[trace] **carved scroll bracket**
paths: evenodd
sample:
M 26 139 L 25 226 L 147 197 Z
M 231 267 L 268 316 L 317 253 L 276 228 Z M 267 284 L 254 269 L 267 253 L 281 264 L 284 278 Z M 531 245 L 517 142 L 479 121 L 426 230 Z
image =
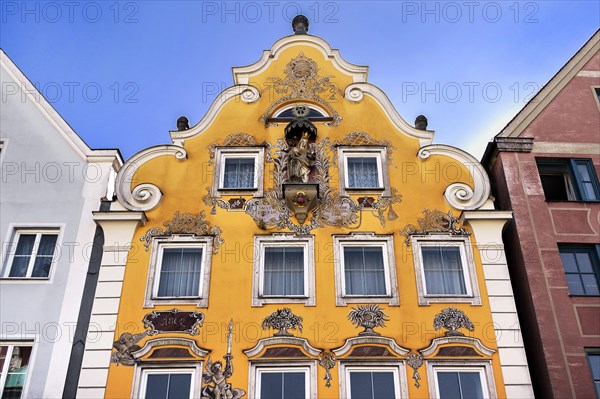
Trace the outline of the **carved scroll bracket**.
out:
M 464 228 L 459 220 L 453 216 L 452 211 L 450 211 L 446 214 L 438 210 L 434 209 L 435 210 L 424 209 L 423 213 L 423 217 L 417 220 L 418 226 L 411 224 L 409 224 L 400 231 L 400 234 L 405 237 L 405 244 L 410 247 L 410 239 L 412 235 L 425 235 L 439 233 L 458 235 L 470 235 L 471 233 L 465 228 Z

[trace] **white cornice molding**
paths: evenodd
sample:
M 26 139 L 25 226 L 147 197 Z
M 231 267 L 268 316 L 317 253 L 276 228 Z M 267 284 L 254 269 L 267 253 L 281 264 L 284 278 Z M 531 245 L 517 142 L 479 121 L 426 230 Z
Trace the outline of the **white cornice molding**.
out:
M 279 345 L 290 345 L 299 346 L 303 348 L 307 353 L 314 357 L 321 355 L 322 350 L 315 348 L 304 338 L 297 337 L 293 336 L 289 336 L 277 337 L 273 336 L 275 337 L 271 337 L 260 339 L 254 347 L 250 349 L 243 351 L 246 356 L 250 358 L 254 357 L 261 353 L 263 349 L 270 346 Z
M 176 145 L 159 145 L 150 147 L 135 154 L 128 160 L 118 172 L 115 181 L 115 191 L 119 202 L 127 209 L 134 211 L 147 211 L 152 209 L 160 202 L 162 195 L 160 189 L 156 185 L 149 183 L 143 183 L 138 185 L 131 189 L 131 185 L 134 180 L 134 175 L 142 165 L 152 159 L 160 156 L 171 155 L 180 160 L 186 159 L 187 154 L 184 148 Z
M 330 60 L 335 67 L 341 72 L 351 76 L 354 82 L 366 82 L 368 74 L 368 67 L 350 63 L 342 57 L 337 49 L 333 49 L 327 42 L 318 36 L 306 35 L 291 35 L 282 38 L 273 44 L 270 50 L 264 50 L 262 55 L 259 60 L 250 65 L 232 68 L 233 78 L 235 84 L 248 84 L 251 78 L 267 69 L 272 62 L 278 59 L 280 54 L 286 49 L 293 46 L 307 46 L 315 48 L 323 53 L 324 58 Z
M 582 69 L 596 53 L 600 51 L 600 30 L 597 30 L 595 33 L 584 45 L 550 80 L 501 131 L 496 137 L 518 137 L 529 125 L 546 107 L 558 94 Z
M 184 141 L 185 140 L 203 133 L 207 129 L 211 126 L 219 112 L 224 107 L 226 103 L 238 97 L 245 103 L 252 103 L 258 101 L 260 94 L 259 90 L 253 86 L 243 84 L 245 85 L 237 85 L 229 87 L 222 91 L 215 99 L 202 119 L 195 125 L 189 129 L 181 131 L 170 131 L 169 133 L 174 144 L 182 146 Z
M 120 158 L 115 152 L 117 150 L 92 150 L 76 133 L 22 72 L 12 61 L 1 48 L 0 50 L 0 66 L 15 83 L 19 85 L 18 90 L 20 96 L 25 95 L 29 100 L 60 134 L 63 138 L 85 162 L 89 162 L 90 158 L 97 157 L 103 158 L 103 157 Z M 104 159 L 102 161 L 94 160 L 96 162 L 104 162 Z M 112 159 L 108 162 L 114 161 Z
M 335 355 L 339 357 L 344 355 L 348 353 L 352 348 L 356 346 L 368 344 L 385 345 L 390 348 L 395 355 L 401 357 L 407 356 L 410 351 L 409 350 L 398 345 L 394 339 L 388 337 L 378 336 L 359 336 L 357 337 L 352 337 L 347 339 L 342 347 L 331 350 Z
M 440 144 L 433 144 L 421 148 L 417 154 L 418 158 L 425 160 L 429 158 L 433 155 L 442 155 L 450 157 L 461 163 L 470 173 L 473 180 L 474 189 L 467 184 L 462 182 L 451 183 L 445 190 L 444 195 L 449 204 L 457 209 L 464 210 L 475 210 L 481 207 L 488 199 L 491 192 L 490 181 L 487 173 L 479 161 L 467 152 L 452 146 Z
M 186 347 L 192 351 L 193 353 L 202 358 L 206 357 L 210 352 L 210 350 L 206 350 L 198 347 L 195 341 L 190 339 L 184 338 L 159 338 L 153 339 L 147 341 L 141 349 L 131 353 L 135 359 L 139 359 L 152 351 L 152 349 L 163 346 L 182 346 Z
M 481 353 L 486 356 L 492 356 L 496 351 L 483 345 L 479 339 L 473 337 L 461 336 L 449 336 L 445 337 L 440 337 L 433 339 L 431 345 L 424 349 L 418 351 L 425 357 L 429 356 L 436 352 L 439 346 L 447 344 L 464 344 L 469 345 L 474 347 Z
M 345 90 L 345 98 L 349 101 L 357 103 L 361 102 L 364 98 L 364 94 L 368 94 L 375 99 L 398 130 L 410 137 L 418 139 L 421 147 L 431 144 L 434 136 L 434 131 L 417 129 L 406 122 L 397 111 L 385 93 L 378 87 L 370 83 L 354 83 L 347 86 Z

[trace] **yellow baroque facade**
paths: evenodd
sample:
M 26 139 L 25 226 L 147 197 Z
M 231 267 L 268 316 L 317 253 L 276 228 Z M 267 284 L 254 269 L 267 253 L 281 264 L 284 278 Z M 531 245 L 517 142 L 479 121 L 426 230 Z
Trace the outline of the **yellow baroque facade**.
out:
M 413 127 L 400 116 L 382 90 L 367 81 L 368 68 L 349 63 L 323 39 L 302 32 L 302 18 L 295 19 L 297 33 L 280 39 L 252 65 L 233 68 L 234 85 L 222 92 L 199 122 L 191 127 L 183 116 L 178 121 L 178 130 L 170 132 L 172 144 L 144 149 L 127 161 L 116 177 L 116 198 L 93 216 L 104 232 L 104 251 L 78 389 L 78 397 L 135 398 L 401 398 L 451 397 L 512 398 L 534 397 L 500 234 L 511 213 L 493 210 L 488 176 L 476 159 L 458 148 L 432 143 L 434 135 L 420 116 Z

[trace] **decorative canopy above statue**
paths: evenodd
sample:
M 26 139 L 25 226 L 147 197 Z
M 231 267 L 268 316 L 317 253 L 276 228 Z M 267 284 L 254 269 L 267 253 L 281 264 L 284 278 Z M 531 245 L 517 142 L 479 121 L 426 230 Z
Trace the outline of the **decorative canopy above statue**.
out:
M 284 130 L 286 140 L 298 140 L 307 134 L 308 140 L 315 140 L 317 136 L 317 129 L 313 123 L 308 118 L 310 109 L 307 105 L 299 104 L 292 109 L 292 113 L 294 116 L 294 120 L 287 125 Z

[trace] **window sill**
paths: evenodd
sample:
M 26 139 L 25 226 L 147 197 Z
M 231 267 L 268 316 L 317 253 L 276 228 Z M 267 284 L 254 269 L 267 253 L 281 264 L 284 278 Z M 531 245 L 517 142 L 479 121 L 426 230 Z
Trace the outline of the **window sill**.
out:
M 268 297 L 261 296 L 257 297 L 252 297 L 252 307 L 262 307 L 266 304 L 303 304 L 306 306 L 316 306 L 316 301 L 314 297 Z

